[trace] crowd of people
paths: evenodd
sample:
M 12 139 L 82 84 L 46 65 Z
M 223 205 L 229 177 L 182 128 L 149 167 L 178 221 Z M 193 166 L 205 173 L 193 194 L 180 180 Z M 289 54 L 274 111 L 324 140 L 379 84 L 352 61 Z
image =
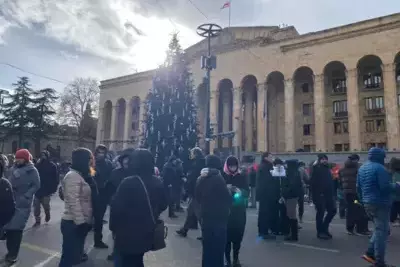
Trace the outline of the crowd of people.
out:
M 160 216 L 168 208 L 168 216 L 173 219 L 184 210 L 181 205 L 182 199 L 188 199 L 185 223 L 176 233 L 183 238 L 187 236 L 189 230 L 201 228 L 202 267 L 240 267 L 240 250 L 245 230 L 247 208 L 256 208 L 258 202 L 258 233 L 260 238 L 271 241 L 282 235 L 287 242 L 298 242 L 304 210 L 305 196 L 311 199 L 316 209 L 316 236 L 322 240 L 333 239 L 329 226 L 337 211 L 337 203 L 341 202 L 341 209 L 345 210 L 346 228 L 349 235 L 371 236 L 363 259 L 377 267 L 390 266 L 385 263 L 385 252 L 387 239 L 390 234 L 390 222 L 393 227 L 399 226 L 400 204 L 400 159 L 394 158 L 385 167 L 385 151 L 378 148 L 371 148 L 368 153 L 368 161 L 360 165 L 360 157 L 355 154 L 348 157 L 336 180 L 332 176 L 327 155 L 319 154 L 317 159 L 309 165 L 294 159 L 284 161 L 267 152 L 262 154 L 260 164 L 251 164 L 244 169 L 238 158 L 230 155 L 224 162 L 216 155 L 204 155 L 200 148 L 193 148 L 190 152 L 191 165 L 185 166 L 177 153 L 170 157 L 160 171 L 155 165 L 153 156 L 147 149 L 127 149 L 119 155 L 115 164 L 109 159 L 107 147 L 99 145 L 93 153 L 84 147 L 73 150 L 70 169 L 59 182 L 59 167 L 50 160 L 48 151 L 44 151 L 35 164 L 29 150 L 19 149 L 13 158 L 0 155 L 0 236 L 6 243 L 7 253 L 3 261 L 9 267 L 17 262 L 22 238 L 32 207 L 36 228 L 42 223 L 41 206 L 44 211 L 44 222 L 50 222 L 51 195 L 58 194 L 64 202 L 64 211 L 61 222 L 62 250 L 59 267 L 70 267 L 89 260 L 83 245 L 89 232 L 94 231 L 94 248 L 108 249 L 102 234 L 106 210 L 110 206 L 109 227 L 113 236 L 113 251 L 107 258 L 117 267 L 144 267 L 144 253 L 165 248 L 166 231 Z M 373 232 L 367 227 L 370 220 L 374 225 Z

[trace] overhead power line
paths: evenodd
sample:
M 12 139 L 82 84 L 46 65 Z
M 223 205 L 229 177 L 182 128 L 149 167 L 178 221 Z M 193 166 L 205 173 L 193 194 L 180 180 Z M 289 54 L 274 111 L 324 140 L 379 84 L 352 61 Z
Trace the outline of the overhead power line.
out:
M 60 80 L 43 75 L 39 74 L 26 70 L 22 68 L 9 63 L 4 62 L 0 62 L 0 64 L 7 66 L 12 68 L 32 75 L 38 77 L 49 80 L 65 85 L 67 85 L 69 84 L 65 82 Z
M 207 19 L 208 19 L 208 16 L 195 4 L 192 0 L 188 0 L 192 5 L 193 7 L 194 5 L 195 9 Z

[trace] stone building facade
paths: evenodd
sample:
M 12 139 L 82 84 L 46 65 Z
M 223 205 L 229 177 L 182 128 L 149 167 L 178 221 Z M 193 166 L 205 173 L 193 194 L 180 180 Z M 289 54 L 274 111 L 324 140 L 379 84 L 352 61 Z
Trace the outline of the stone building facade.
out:
M 380 146 L 392 150 L 400 150 L 399 110 L 400 84 L 400 13 L 334 28 L 300 35 L 294 27 L 233 27 L 224 29 L 220 35 L 212 40 L 212 53 L 217 56 L 217 69 L 212 71 L 210 104 L 211 124 L 215 132 L 236 131 L 235 136 L 230 140 L 214 140 L 211 144 L 212 148 L 235 147 L 242 151 L 294 152 L 298 149 L 309 151 L 357 151 L 366 150 L 371 146 Z M 143 102 L 152 84 L 154 70 L 101 81 L 100 110 L 97 132 L 97 143 L 108 143 L 113 150 L 137 145 L 141 129 L 140 122 L 144 117 Z M 197 87 L 197 100 L 200 131 L 203 127 L 205 92 L 201 83 L 205 72 L 201 69 L 200 59 L 206 52 L 208 42 L 204 40 L 190 47 L 186 51 L 191 60 L 191 70 Z

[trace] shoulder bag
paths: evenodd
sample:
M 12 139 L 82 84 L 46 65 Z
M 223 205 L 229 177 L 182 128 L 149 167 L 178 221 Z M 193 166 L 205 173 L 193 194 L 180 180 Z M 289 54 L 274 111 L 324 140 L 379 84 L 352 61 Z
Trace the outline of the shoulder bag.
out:
M 138 176 L 133 176 L 135 177 L 139 180 L 142 185 L 143 188 L 146 196 L 148 205 L 152 220 L 154 224 L 153 242 L 153 246 L 152 251 L 155 251 L 160 250 L 166 247 L 166 243 L 165 240 L 168 234 L 168 229 L 165 225 L 163 220 L 159 219 L 156 220 L 154 217 L 154 214 L 147 189 L 141 178 Z

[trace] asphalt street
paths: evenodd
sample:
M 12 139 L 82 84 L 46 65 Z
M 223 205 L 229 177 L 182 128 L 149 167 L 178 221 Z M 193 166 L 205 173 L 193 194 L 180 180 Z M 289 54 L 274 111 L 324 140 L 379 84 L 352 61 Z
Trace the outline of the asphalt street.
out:
M 261 267 L 267 266 L 276 267 L 285 266 L 307 267 L 311 266 L 332 267 L 343 266 L 360 267 L 369 266 L 360 257 L 367 245 L 368 237 L 350 236 L 345 232 L 344 221 L 336 218 L 331 226 L 331 231 L 334 237 L 332 241 L 317 240 L 314 221 L 314 209 L 307 205 L 303 227 L 299 236 L 300 240 L 297 244 L 287 243 L 282 240 L 270 241 L 262 241 L 257 238 L 257 210 L 248 210 L 247 226 L 241 252 L 241 260 L 244 267 Z M 31 228 L 34 219 L 31 217 L 24 234 L 23 242 L 17 267 L 56 267 L 59 260 L 61 244 L 60 222 L 64 203 L 55 196 L 52 202 L 52 219 L 48 224 L 44 224 L 37 228 Z M 187 238 L 178 237 L 175 232 L 183 223 L 186 214 L 180 214 L 178 219 L 165 219 L 170 231 L 167 240 L 167 248 L 161 251 L 146 254 L 146 266 L 153 267 L 192 267 L 201 266 L 201 242 L 195 238 L 200 235 L 200 231 L 190 231 Z M 109 251 L 93 249 L 93 237 L 91 232 L 86 245 L 89 255 L 89 261 L 78 266 L 85 267 L 110 267 L 114 265 L 106 260 Z M 394 228 L 388 244 L 387 258 L 388 263 L 400 265 L 400 228 Z M 112 247 L 112 241 L 107 224 L 104 228 L 105 241 Z M 6 253 L 5 244 L 1 240 L 0 247 L 0 257 Z

